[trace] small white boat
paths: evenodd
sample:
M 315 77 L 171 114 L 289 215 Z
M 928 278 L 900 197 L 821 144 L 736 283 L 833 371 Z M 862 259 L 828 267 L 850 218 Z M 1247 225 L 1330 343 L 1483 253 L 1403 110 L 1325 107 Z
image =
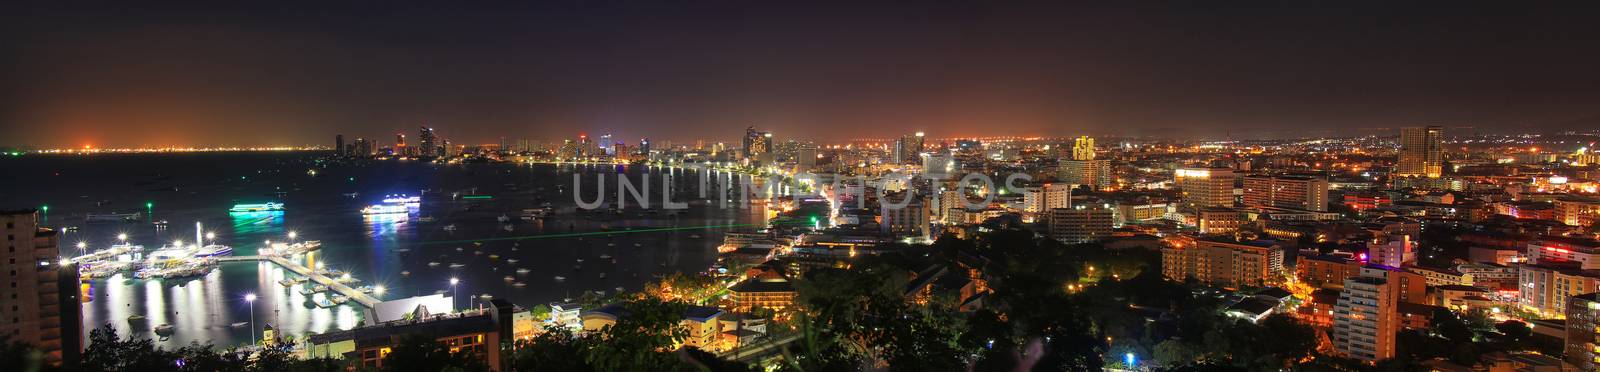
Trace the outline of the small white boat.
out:
M 169 324 L 161 324 L 154 328 L 154 332 L 158 335 L 163 336 L 169 336 L 175 333 L 175 327 Z
M 518 260 L 520 259 L 513 258 L 507 259 L 507 262 L 514 264 L 520 261 Z
M 231 324 L 230 323 L 230 327 L 235 328 L 239 328 L 248 325 L 248 322 L 236 322 Z
M 525 287 L 528 284 L 521 282 L 516 282 L 512 284 L 514 285 L 512 286 L 519 288 Z
M 497 217 L 497 221 L 501 223 L 506 223 L 510 222 L 511 219 L 507 216 L 503 214 Z
M 577 258 L 579 259 L 576 259 L 576 262 L 581 264 L 582 263 L 585 261 L 581 258 Z
M 599 274 L 599 278 L 602 279 L 606 278 L 606 273 L 602 272 Z
M 444 232 L 445 231 L 456 231 L 458 227 L 454 224 L 450 224 L 443 227 Z
M 603 254 L 598 257 L 601 259 L 603 259 L 608 260 L 612 258 L 612 256 L 608 254 Z
M 412 273 L 410 271 L 406 270 L 399 273 L 403 276 L 408 276 Z
M 430 262 L 429 261 L 428 266 L 432 267 L 436 267 L 440 265 L 442 263 L 436 262 Z
M 456 250 L 458 252 L 464 252 L 464 248 L 460 247 L 457 247 Z
M 511 276 L 507 276 L 503 277 L 503 280 L 509 282 L 513 282 L 517 279 L 515 277 Z
M 532 271 L 531 270 L 524 268 L 519 268 L 515 270 L 517 274 L 527 274 Z
M 556 281 L 561 282 L 559 281 L 564 281 L 566 278 L 562 276 L 555 276 L 554 279 Z
M 480 249 L 479 251 L 474 251 L 474 255 L 483 255 L 483 253 Z
M 448 266 L 451 268 L 461 268 L 467 265 L 459 263 L 458 263 L 453 263 Z

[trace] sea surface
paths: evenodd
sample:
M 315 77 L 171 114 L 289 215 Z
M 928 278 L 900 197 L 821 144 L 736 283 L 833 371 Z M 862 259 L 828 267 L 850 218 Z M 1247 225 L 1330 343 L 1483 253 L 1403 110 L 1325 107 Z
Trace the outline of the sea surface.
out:
M 440 293 L 456 296 L 458 308 L 472 306 L 487 295 L 525 306 L 571 299 L 586 291 L 636 290 L 659 274 L 703 272 L 712 266 L 724 231 L 750 229 L 768 213 L 761 208 L 727 208 L 700 198 L 695 170 L 638 166 L 486 163 L 446 165 L 412 161 L 354 161 L 330 159 L 319 153 L 205 153 L 0 157 L 0 167 L 12 178 L 0 183 L 0 208 L 44 208 L 42 225 L 59 229 L 63 255 L 75 255 L 80 241 L 91 251 L 115 244 L 120 233 L 150 251 L 175 240 L 194 242 L 197 221 L 221 243 L 235 247 L 234 255 L 254 255 L 267 240 L 319 240 L 323 245 L 311 261 L 386 288 L 383 300 Z M 308 297 L 276 283 L 291 273 L 270 262 L 233 262 L 203 277 L 175 280 L 142 280 L 120 277 L 85 281 L 84 331 L 109 323 L 122 334 L 153 338 L 166 348 L 206 342 L 223 347 L 246 344 L 269 323 L 282 335 L 297 336 L 355 327 L 364 322 L 361 308 L 353 303 L 329 308 L 307 306 Z M 654 204 L 649 211 L 632 207 L 615 212 L 616 179 L 621 174 L 637 184 L 650 177 Z M 380 201 L 386 194 L 423 195 L 422 205 L 411 214 L 364 216 L 359 209 Z M 582 177 L 585 201 L 596 196 L 595 177 L 606 177 L 607 212 L 577 211 L 572 192 L 575 174 Z M 665 173 L 674 176 L 674 201 L 689 200 L 689 209 L 673 212 L 659 207 Z M 229 213 L 232 204 L 270 202 L 286 203 L 285 211 L 273 213 Z M 86 213 L 141 213 L 137 222 L 86 222 Z M 540 207 L 548 202 L 558 213 L 544 220 L 519 220 L 520 210 Z M 171 323 L 177 332 L 168 337 L 156 336 L 152 328 Z M 711 180 L 738 178 L 715 172 L 705 175 Z M 133 314 L 148 317 L 141 325 L 128 321 Z M 243 299 L 251 293 L 260 296 L 253 304 Z M 497 221 L 502 214 L 512 220 L 508 225 Z M 452 289 L 452 276 L 461 282 Z

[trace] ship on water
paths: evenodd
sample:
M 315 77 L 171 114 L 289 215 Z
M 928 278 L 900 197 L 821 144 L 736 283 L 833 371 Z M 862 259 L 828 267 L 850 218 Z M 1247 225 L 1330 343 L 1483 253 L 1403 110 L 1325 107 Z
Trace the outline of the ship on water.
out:
M 86 215 L 85 220 L 87 222 L 122 222 L 135 221 L 139 220 L 142 214 L 137 212 L 131 213 L 90 213 Z
M 268 202 L 266 203 L 236 204 L 228 211 L 235 213 L 245 213 L 259 212 L 282 211 L 284 208 L 284 203 Z

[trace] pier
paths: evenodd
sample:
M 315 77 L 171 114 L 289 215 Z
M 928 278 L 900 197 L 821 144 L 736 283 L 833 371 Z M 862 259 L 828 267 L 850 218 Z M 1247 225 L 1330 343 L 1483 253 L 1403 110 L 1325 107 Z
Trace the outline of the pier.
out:
M 316 273 L 311 269 L 278 256 L 224 256 L 216 258 L 218 262 L 237 262 L 266 261 L 274 263 L 297 274 L 308 278 L 317 284 L 326 285 L 330 290 L 347 297 L 352 301 L 360 304 L 368 309 L 373 309 L 381 300 L 359 291 L 332 278 Z

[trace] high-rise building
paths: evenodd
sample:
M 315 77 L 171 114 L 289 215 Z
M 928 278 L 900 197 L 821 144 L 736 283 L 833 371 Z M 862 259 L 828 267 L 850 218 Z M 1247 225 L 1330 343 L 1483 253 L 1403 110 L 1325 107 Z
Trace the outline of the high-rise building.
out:
M 78 267 L 66 261 L 59 249 L 59 239 L 55 230 L 39 227 L 37 210 L 0 210 L 0 223 L 4 229 L 6 250 L 0 252 L 10 273 L 8 285 L 0 285 L 0 305 L 0 335 L 9 336 L 11 340 L 32 345 L 40 349 L 49 363 L 56 365 L 75 364 L 82 348 L 82 323 Z
M 357 138 L 352 144 L 352 150 L 351 156 L 364 157 L 371 156 L 374 150 L 371 142 L 362 138 Z
M 439 151 L 438 147 L 437 138 L 432 127 L 421 126 L 419 136 L 419 156 L 428 157 L 438 156 L 442 155 L 442 151 Z
M 816 166 L 817 155 L 816 146 L 808 143 L 800 146 L 796 152 L 796 170 L 803 172 L 813 170 Z
M 1095 143 L 1093 137 L 1081 136 L 1076 139 L 1072 150 L 1070 160 L 1093 160 L 1096 158 L 1095 147 Z
M 1400 139 L 1400 150 L 1397 162 L 1393 174 L 1399 176 L 1420 176 L 1432 178 L 1437 178 L 1442 175 L 1443 163 L 1443 149 L 1442 144 L 1443 128 L 1439 126 L 1427 126 L 1425 127 L 1411 127 L 1401 128 Z
M 1024 212 L 1037 213 L 1048 213 L 1055 209 L 1071 207 L 1071 191 L 1073 185 L 1064 183 L 1047 183 L 1034 187 L 1028 187 L 1024 196 Z
M 347 154 L 344 141 L 344 137 L 340 134 L 336 134 L 335 143 L 335 148 L 336 156 L 346 156 Z
M 766 138 L 770 138 L 770 133 L 756 131 L 753 126 L 747 127 L 745 135 L 742 138 L 743 144 L 742 151 L 744 151 L 744 159 L 750 161 L 755 161 L 758 155 L 765 152 L 770 151 Z
M 1227 287 L 1250 286 L 1262 287 L 1275 284 L 1283 273 L 1284 249 L 1274 240 L 1257 240 L 1239 241 L 1222 237 L 1202 237 L 1185 239 L 1162 249 L 1162 268 L 1164 277 L 1170 280 L 1181 281 L 1192 277 L 1204 283 Z
M 925 132 L 916 132 L 915 134 L 901 137 L 896 139 L 893 145 L 891 156 L 895 162 L 903 164 L 914 163 L 920 160 L 919 154 L 923 151 L 925 142 Z
M 1398 328 L 1398 302 L 1395 292 L 1385 279 L 1363 276 L 1346 279 L 1335 305 L 1334 324 L 1332 340 L 1337 351 L 1347 357 L 1371 363 L 1393 358 L 1395 354 L 1395 339 Z
M 1077 139 L 1070 154 L 1065 154 L 1058 159 L 1058 181 L 1066 183 L 1081 185 L 1088 185 L 1092 188 L 1098 190 L 1110 186 L 1112 177 L 1109 160 L 1095 158 L 1094 141 L 1091 137 L 1084 136 Z
M 1268 207 L 1285 208 L 1315 211 L 1327 211 L 1329 183 L 1325 177 L 1317 176 L 1297 176 L 1253 175 L 1244 177 L 1243 184 L 1243 205 L 1250 207 Z
M 1568 298 L 1582 294 L 1596 292 L 1600 292 L 1600 271 L 1579 269 L 1570 265 L 1541 264 L 1519 265 L 1518 276 L 1519 298 L 1523 309 L 1544 316 L 1554 316 L 1566 310 Z
M 913 199 L 906 202 L 906 206 L 897 208 L 892 206 L 888 202 L 882 203 L 880 215 L 882 219 L 880 226 L 883 233 L 926 239 L 930 237 L 930 225 L 928 209 L 926 203 L 920 198 L 907 194 L 899 194 L 900 197 L 909 197 Z
M 608 133 L 600 136 L 598 140 L 598 147 L 604 151 L 608 151 L 610 155 L 618 155 L 615 151 L 615 143 L 612 135 Z
M 1594 239 L 1559 236 L 1542 236 L 1527 243 L 1525 253 L 1530 263 L 1535 264 L 1548 263 L 1559 264 L 1568 263 L 1584 270 L 1600 270 L 1600 242 Z
M 1409 236 L 1401 235 L 1398 238 L 1390 239 L 1380 242 L 1369 242 L 1367 245 L 1371 263 L 1382 265 L 1395 268 L 1399 268 L 1415 262 L 1415 247 Z
M 1193 208 L 1199 208 L 1216 206 L 1227 207 L 1234 207 L 1234 174 L 1232 170 L 1227 168 L 1181 168 L 1174 171 L 1174 183 L 1181 192 L 1186 207 Z
M 1566 331 L 1565 360 L 1582 370 L 1595 371 L 1600 369 L 1600 292 L 1595 292 L 1574 296 L 1568 301 L 1565 314 L 1566 320 Z
M 651 150 L 651 143 L 649 138 L 641 138 L 638 150 L 641 159 L 648 161 L 651 160 L 650 154 Z
M 1059 208 L 1049 209 L 1049 219 L 1048 224 L 1050 237 L 1061 242 L 1071 244 L 1096 242 L 1110 238 L 1115 224 L 1114 212 L 1105 205 L 1079 205 L 1069 208 Z
M 1058 181 L 1071 184 L 1086 185 L 1097 190 L 1110 186 L 1112 180 L 1109 160 L 1100 159 L 1080 160 L 1063 159 L 1058 162 Z

